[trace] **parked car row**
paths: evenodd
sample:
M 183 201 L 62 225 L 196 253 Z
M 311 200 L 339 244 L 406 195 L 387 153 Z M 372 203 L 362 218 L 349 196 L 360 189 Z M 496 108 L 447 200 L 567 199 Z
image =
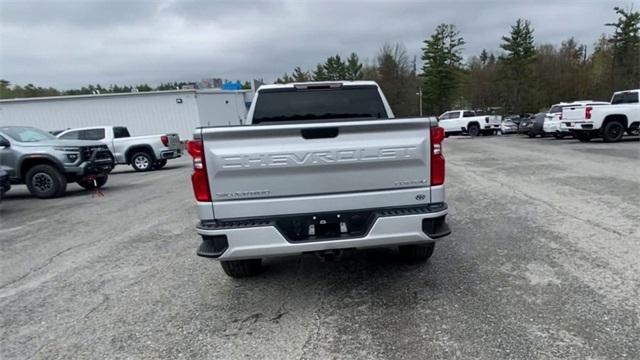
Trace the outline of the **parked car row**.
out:
M 505 117 L 500 126 L 500 130 L 502 134 L 516 133 L 526 135 L 532 138 L 539 136 L 552 136 L 558 139 L 573 137 L 583 142 L 587 142 L 595 138 L 601 138 L 606 142 L 616 142 L 621 140 L 625 133 L 629 135 L 639 135 L 640 121 L 640 89 L 615 92 L 610 102 L 587 100 L 582 100 L 570 102 L 563 102 L 552 105 L 548 111 L 534 114 L 513 115 Z
M 70 129 L 61 132 L 56 136 L 36 128 L 24 126 L 5 126 L 0 128 L 0 190 L 3 194 L 10 189 L 10 184 L 25 184 L 32 195 L 41 198 L 52 198 L 64 195 L 68 182 L 75 182 L 86 189 L 94 189 L 102 187 L 107 181 L 109 174 L 117 164 L 129 164 L 137 171 L 146 171 L 163 168 L 169 159 L 179 158 L 182 154 L 182 146 L 178 134 L 166 134 L 131 137 L 126 127 L 110 126 Z

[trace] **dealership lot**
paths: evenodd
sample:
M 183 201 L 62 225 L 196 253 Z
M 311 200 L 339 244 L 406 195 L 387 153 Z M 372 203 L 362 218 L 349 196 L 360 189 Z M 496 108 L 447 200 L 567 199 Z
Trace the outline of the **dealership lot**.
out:
M 31 199 L 24 186 L 15 186 L 0 203 L 1 284 L 0 293 L 1 328 L 0 357 L 4 359 L 41 358 L 324 358 L 343 357 L 369 359 L 374 358 L 634 358 L 640 351 L 640 235 L 637 224 L 640 213 L 640 144 L 635 137 L 619 143 L 504 137 L 451 137 L 445 141 L 449 218 L 453 233 L 438 244 L 433 258 L 424 265 L 404 265 L 391 249 L 350 252 L 328 264 L 311 255 L 267 260 L 265 272 L 260 277 L 239 280 L 228 278 L 214 261 L 196 257 L 195 209 L 189 181 L 189 159 L 169 163 L 164 170 L 139 174 L 124 166 L 118 167 L 103 190 L 105 197 L 94 197 L 74 184 L 69 186 L 67 197 L 50 200 Z

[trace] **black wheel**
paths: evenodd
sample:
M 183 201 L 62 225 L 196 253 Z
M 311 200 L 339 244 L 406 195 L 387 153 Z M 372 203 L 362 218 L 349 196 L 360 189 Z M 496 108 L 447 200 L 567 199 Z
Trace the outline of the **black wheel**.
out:
M 152 169 L 154 163 L 151 156 L 146 152 L 139 152 L 134 154 L 131 158 L 131 166 L 137 171 L 141 172 L 148 171 Z
M 425 245 L 407 245 L 399 246 L 399 252 L 403 259 L 414 262 L 425 261 L 430 258 L 433 254 L 435 246 L 435 243 L 430 243 Z
M 535 138 L 536 136 L 537 135 L 531 132 L 530 132 L 527 134 L 529 138 Z
M 614 120 L 609 122 L 605 125 L 603 130 L 603 134 L 602 134 L 604 142 L 617 142 L 621 140 L 624 132 L 624 125 L 618 121 Z
M 469 136 L 474 137 L 478 136 L 480 134 L 480 130 L 478 125 L 476 124 L 471 124 L 470 126 L 469 124 L 468 132 Z
M 564 136 L 559 133 L 554 133 L 553 136 L 556 139 L 562 139 Z
M 575 137 L 581 142 L 589 142 L 592 138 L 591 134 L 590 134 L 586 132 L 577 132 L 576 134 L 575 132 Z
M 65 177 L 54 167 L 50 165 L 36 165 L 27 171 L 25 178 L 25 182 L 30 193 L 34 196 L 45 199 L 58 197 L 64 195 L 67 183 Z
M 162 159 L 160 160 L 159 160 L 154 163 L 154 168 L 156 169 L 160 169 L 167 165 L 167 161 L 166 159 Z
M 627 130 L 627 134 L 631 136 L 635 136 L 640 134 L 640 128 L 636 125 L 631 125 Z
M 254 276 L 258 274 L 261 270 L 261 259 L 249 259 L 247 260 L 221 261 L 220 263 L 222 268 L 227 275 L 231 277 L 238 278 Z
M 105 175 L 103 176 L 96 177 L 95 182 L 94 184 L 94 181 L 89 181 L 81 180 L 77 181 L 77 184 L 84 188 L 88 190 L 92 190 L 98 188 L 100 188 L 107 183 L 108 177 L 109 176 Z

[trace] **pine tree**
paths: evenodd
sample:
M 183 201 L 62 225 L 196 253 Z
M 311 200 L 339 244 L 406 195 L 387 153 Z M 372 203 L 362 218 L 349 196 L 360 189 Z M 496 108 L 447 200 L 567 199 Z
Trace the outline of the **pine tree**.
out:
M 363 64 L 359 62 L 359 59 L 356 53 L 351 53 L 346 63 L 346 80 L 361 80 L 363 75 L 362 70 Z
M 605 24 L 615 28 L 614 33 L 610 40 L 613 46 L 614 61 L 613 64 L 613 83 L 616 90 L 621 90 L 636 87 L 640 84 L 640 11 L 626 10 L 616 7 L 614 9 L 619 16 L 618 21 L 614 23 Z
M 275 82 L 277 84 L 285 84 L 294 82 L 294 79 L 291 77 L 286 73 L 281 77 L 283 78 L 277 78 Z
M 502 36 L 503 43 L 499 46 L 507 53 L 500 58 L 501 65 L 500 70 L 503 86 L 505 101 L 508 109 L 517 113 L 523 113 L 529 111 L 536 111 L 531 102 L 529 86 L 532 82 L 532 65 L 536 54 L 536 50 L 534 44 L 533 30 L 529 21 L 522 19 L 518 19 L 515 25 L 511 26 L 511 30 L 509 36 Z
M 324 81 L 328 80 L 327 74 L 323 65 L 324 64 L 318 64 L 313 72 L 313 81 Z
M 341 58 L 340 55 L 337 54 L 328 58 L 323 66 L 326 74 L 327 80 L 343 80 L 347 78 L 347 66 Z
M 424 105 L 427 114 L 432 114 L 437 115 L 449 109 L 453 102 L 456 91 L 460 84 L 461 64 L 462 58 L 461 53 L 462 47 L 465 43 L 464 39 L 460 36 L 454 25 L 441 24 L 436 27 L 435 31 L 430 38 L 424 41 L 424 45 L 422 59 L 424 63 L 422 70 Z
M 487 63 L 489 56 L 487 51 L 485 50 L 487 49 L 483 49 L 479 57 L 480 62 L 484 65 Z
M 304 71 L 298 66 L 294 70 L 292 74 L 292 77 L 295 82 L 307 82 L 311 80 L 311 76 L 308 72 Z

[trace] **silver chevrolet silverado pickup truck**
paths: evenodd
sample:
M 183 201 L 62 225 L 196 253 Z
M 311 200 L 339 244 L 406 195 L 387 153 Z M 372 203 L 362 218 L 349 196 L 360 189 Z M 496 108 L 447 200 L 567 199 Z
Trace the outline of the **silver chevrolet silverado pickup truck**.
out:
M 224 271 L 231 277 L 251 276 L 260 271 L 262 257 L 312 253 L 331 256 L 343 250 L 376 247 L 399 247 L 400 253 L 410 260 L 425 260 L 432 255 L 436 240 L 451 233 L 445 219 L 448 212 L 445 200 L 445 161 L 442 153 L 443 129 L 437 126 L 437 119 L 421 118 L 394 119 L 393 113 L 378 85 L 372 81 L 308 83 L 262 86 L 256 93 L 248 114 L 248 126 L 214 127 L 198 128 L 186 147 L 193 159 L 192 183 L 200 219 L 197 231 L 203 240 L 197 251 L 198 255 L 219 260 Z
M 57 135 L 58 138 L 69 140 L 84 140 L 99 141 L 107 145 L 114 156 L 117 164 L 130 164 L 137 171 L 143 172 L 164 167 L 169 159 L 179 158 L 182 154 L 182 146 L 178 134 L 170 133 L 153 135 L 131 136 L 127 128 L 122 126 L 96 126 L 90 127 L 65 130 Z

